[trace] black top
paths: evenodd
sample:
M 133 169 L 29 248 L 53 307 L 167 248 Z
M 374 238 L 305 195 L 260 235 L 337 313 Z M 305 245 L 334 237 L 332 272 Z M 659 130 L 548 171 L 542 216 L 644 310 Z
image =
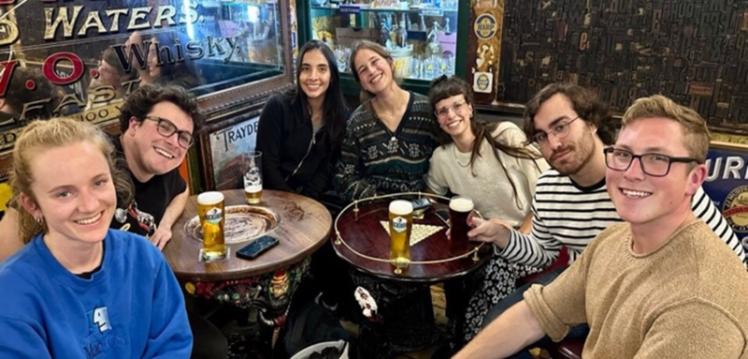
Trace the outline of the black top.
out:
M 116 229 L 121 229 L 126 222 L 130 225 L 128 231 L 146 236 L 153 233 L 161 220 L 166 209 L 175 196 L 185 191 L 187 185 L 176 168 L 162 175 L 156 175 L 144 183 L 137 180 L 130 171 L 127 165 L 119 138 L 113 136 L 111 139 L 116 149 L 116 166 L 128 174 L 133 187 L 133 201 L 127 205 L 118 203 L 114 219 L 110 226 Z
M 257 139 L 257 149 L 262 152 L 262 168 L 263 184 L 264 188 L 293 192 L 319 199 L 321 194 L 332 188 L 332 180 L 334 165 L 339 155 L 339 141 L 332 141 L 327 134 L 328 127 L 332 119 L 325 119 L 325 124 L 313 137 L 313 129 L 309 114 L 305 114 L 302 105 L 296 101 L 291 93 L 273 96 L 265 106 L 260 117 Z

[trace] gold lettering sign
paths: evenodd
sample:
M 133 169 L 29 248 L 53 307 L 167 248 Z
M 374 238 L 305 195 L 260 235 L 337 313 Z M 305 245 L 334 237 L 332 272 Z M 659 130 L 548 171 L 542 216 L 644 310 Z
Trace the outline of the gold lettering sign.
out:
M 96 35 L 119 32 L 119 22 L 124 17 L 127 22 L 126 30 L 136 30 L 188 24 L 194 24 L 200 20 L 195 4 L 192 4 L 180 14 L 176 7 L 171 5 L 164 5 L 156 7 L 139 7 L 130 9 L 126 8 L 122 9 L 94 10 L 86 12 L 86 8 L 82 5 L 51 7 L 44 7 L 44 16 L 45 20 L 44 35 L 44 40 L 52 40 L 61 27 L 63 38 L 82 37 L 88 36 L 91 30 Z M 148 16 L 154 13 L 155 20 L 151 21 Z
M 6 18 L 3 18 L 0 22 L 0 46 L 10 45 L 16 42 L 19 36 L 19 32 L 16 24 L 10 21 Z

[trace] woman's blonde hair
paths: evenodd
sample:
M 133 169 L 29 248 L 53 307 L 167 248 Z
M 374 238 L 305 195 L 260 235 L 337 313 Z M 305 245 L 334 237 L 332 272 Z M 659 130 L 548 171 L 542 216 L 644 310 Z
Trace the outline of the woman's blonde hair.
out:
M 113 155 L 115 150 L 104 133 L 94 125 L 68 118 L 52 118 L 54 119 L 32 121 L 23 130 L 16 141 L 12 156 L 13 164 L 10 179 L 11 187 L 16 196 L 26 195 L 31 200 L 36 203 L 36 199 L 31 189 L 34 177 L 30 167 L 36 155 L 45 150 L 76 143 L 89 141 L 98 147 L 107 160 L 118 195 L 118 199 L 129 202 L 132 193 L 130 183 L 121 171 L 116 168 Z M 47 232 L 46 222 L 38 221 L 29 213 L 18 206 L 20 235 L 24 243 L 28 243 L 34 235 Z

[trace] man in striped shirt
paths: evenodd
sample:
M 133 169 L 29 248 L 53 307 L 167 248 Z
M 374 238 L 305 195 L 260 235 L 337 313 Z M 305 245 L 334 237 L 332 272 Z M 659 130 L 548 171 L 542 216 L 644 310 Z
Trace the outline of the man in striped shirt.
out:
M 533 202 L 533 224 L 531 233 L 526 235 L 516 231 L 499 219 L 482 220 L 476 217 L 471 224 L 475 227 L 468 233 L 471 239 L 494 243 L 496 252 L 511 261 L 546 268 L 558 257 L 562 246 L 566 246 L 571 262 L 575 260 L 591 240 L 610 225 L 621 221 L 607 191 L 605 180 L 605 163 L 603 146 L 613 142 L 613 136 L 602 129 L 613 122 L 607 107 L 593 92 L 573 84 L 554 83 L 545 87 L 528 102 L 525 115 L 525 130 L 527 137 L 537 143 L 544 157 L 552 168 L 541 175 L 538 181 Z M 692 209 L 697 218 L 702 219 L 729 247 L 745 263 L 744 249 L 727 222 L 705 192 L 700 187 L 692 199 Z M 484 326 L 513 303 L 522 299 L 521 293 L 525 287 L 516 292 L 487 312 L 483 322 Z M 552 280 L 552 275 L 543 281 Z

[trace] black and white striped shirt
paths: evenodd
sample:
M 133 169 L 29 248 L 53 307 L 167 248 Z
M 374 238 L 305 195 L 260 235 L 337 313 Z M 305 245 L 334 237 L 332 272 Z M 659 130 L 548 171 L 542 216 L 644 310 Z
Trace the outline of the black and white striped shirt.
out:
M 590 241 L 611 224 L 622 221 L 617 213 L 608 193 L 604 179 L 591 187 L 581 187 L 576 184 L 566 175 L 562 175 L 555 170 L 548 170 L 538 179 L 535 196 L 533 200 L 533 226 L 529 235 L 512 230 L 507 248 L 500 250 L 496 247 L 498 254 L 511 261 L 544 268 L 549 265 L 558 257 L 561 246 L 565 245 L 569 254 L 570 262 L 574 262 Z M 725 219 L 701 187 L 692 198 L 692 209 L 695 215 L 702 220 L 746 263 L 745 253 L 739 240 Z

